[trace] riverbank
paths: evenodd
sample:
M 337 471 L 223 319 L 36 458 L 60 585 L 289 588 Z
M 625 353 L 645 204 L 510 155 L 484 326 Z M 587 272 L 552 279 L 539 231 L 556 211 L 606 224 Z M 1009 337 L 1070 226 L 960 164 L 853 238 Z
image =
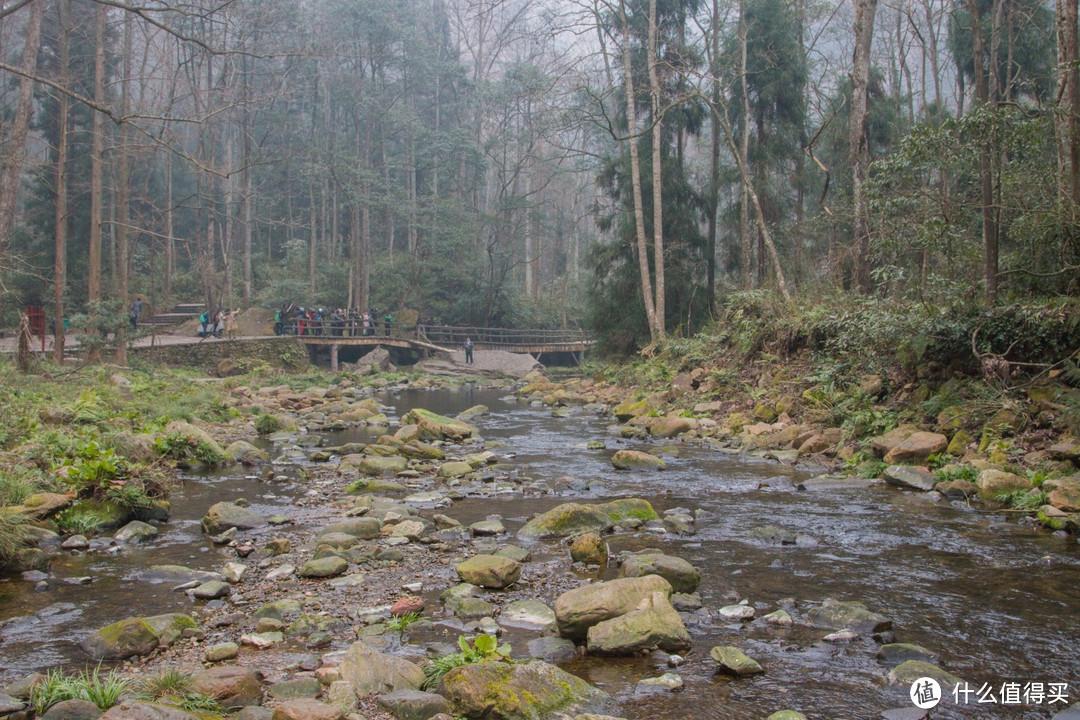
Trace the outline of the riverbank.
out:
M 467 400 L 478 384 L 466 378 L 258 374 L 210 381 L 183 374 L 157 381 L 126 371 L 144 409 L 136 410 L 99 388 L 100 404 L 89 401 L 88 388 L 64 391 L 78 408 L 105 406 L 94 421 L 64 425 L 81 437 L 94 435 L 116 449 L 119 434 L 150 435 L 155 449 L 179 447 L 182 482 L 221 487 L 219 495 L 167 523 L 152 519 L 148 526 L 173 534 L 178 523 L 194 523 L 192 544 L 201 549 L 186 570 L 135 562 L 122 572 L 128 597 L 141 598 L 148 588 L 172 598 L 160 608 L 149 601 L 107 621 L 145 618 L 176 632 L 153 631 L 119 668 L 127 677 L 158 677 L 177 668 L 191 672 L 190 689 L 231 703 L 227 690 L 242 685 L 264 708 L 242 715 L 312 717 L 341 702 L 360 717 L 381 718 L 376 698 L 394 687 L 394 679 L 359 677 L 343 669 L 351 652 L 354 666 L 395 668 L 402 657 L 415 668 L 460 654 L 501 664 L 498 649 L 459 648 L 456 637 L 498 633 L 516 659 L 549 659 L 615 696 L 610 702 L 580 687 L 582 705 L 611 710 L 613 701 L 625 717 L 681 717 L 664 698 L 682 681 L 697 699 L 723 687 L 726 717 L 755 717 L 794 706 L 813 716 L 824 708 L 896 707 L 906 693 L 899 659 L 874 660 L 877 652 L 897 639 L 929 647 L 921 656 L 960 676 L 1006 678 L 1017 669 L 989 662 L 967 643 L 946 642 L 931 629 L 956 621 L 912 616 L 866 584 L 850 587 L 826 568 L 843 552 L 845 532 L 880 541 L 899 529 L 866 531 L 869 515 L 918 517 L 928 530 L 912 542 L 953 547 L 949 524 L 968 525 L 943 499 L 875 488 L 868 482 L 822 477 L 844 452 L 791 455 L 792 448 L 743 447 L 745 439 L 782 432 L 787 426 L 754 435 L 727 431 L 727 420 L 760 399 L 733 394 L 731 407 L 696 407 L 716 399 L 718 366 L 693 360 L 709 373 L 681 393 L 659 373 L 649 388 L 626 383 L 629 374 L 670 362 L 663 349 L 640 367 L 554 382 L 539 374 L 528 377 L 509 406 L 527 409 L 531 420 L 506 443 L 486 438 L 512 416 L 493 417 Z M 559 599 L 577 586 L 592 588 L 644 566 L 666 578 L 652 611 L 679 613 L 666 638 L 620 641 L 634 659 L 609 659 L 602 645 L 560 630 Z M 737 532 L 749 561 L 713 565 L 711 545 L 725 511 L 701 504 L 735 476 L 739 502 L 754 517 Z M 95 575 L 114 553 L 134 558 L 161 541 L 119 542 L 107 531 L 80 547 L 59 548 L 43 534 L 37 548 L 54 559 L 87 557 L 89 591 L 107 586 Z M 858 690 L 816 678 L 825 693 L 798 685 L 810 668 L 787 657 L 796 646 L 813 656 L 838 642 L 857 660 Z M 847 521 L 852 526 L 834 538 L 813 520 L 757 506 L 772 497 L 805 495 L 796 488 L 819 489 L 814 505 L 829 509 L 834 534 Z M 767 668 L 762 680 L 714 680 L 719 666 L 706 650 L 737 645 Z M 177 385 L 205 393 L 190 414 L 193 425 L 165 432 L 175 410 L 163 411 Z M 539 417 L 557 426 L 568 425 L 581 448 L 532 444 Z M 577 504 L 574 524 L 556 514 L 551 538 L 537 540 L 524 528 L 566 500 Z M 747 688 L 798 687 L 802 694 L 791 704 L 772 696 L 744 706 L 737 699 Z M 41 584 L 41 598 L 81 576 L 54 569 L 21 581 Z M 56 604 L 0 628 L 0 638 L 48 623 Z M 569 556 L 560 536 L 596 533 L 607 557 L 589 556 L 586 541 Z M 844 606 L 839 627 L 822 623 L 831 591 L 864 607 Z M 608 431 L 587 422 L 621 403 L 624 423 Z M 455 712 L 472 717 L 467 697 L 443 687 L 439 694 Z M 476 556 L 497 558 L 493 578 L 460 567 Z M 620 456 L 666 468 L 615 472 L 611 463 Z M 215 467 L 209 441 L 248 464 Z M 601 500 L 639 496 L 650 495 L 623 509 L 596 509 Z M 407 414 L 435 403 L 459 422 Z M 660 549 L 665 560 L 642 563 L 628 553 Z M 997 574 L 1033 576 L 1026 560 Z M 807 572 L 826 582 L 791 592 Z M 1045 662 L 1036 666 L 1050 678 L 1071 672 Z M 702 461 L 731 456 L 731 467 L 711 469 Z M 24 446 L 43 428 L 39 407 Z M 690 635 L 692 654 L 683 655 L 679 626 Z M 1041 616 L 1053 616 L 1045 604 L 1023 598 Z M 102 621 L 71 638 L 83 645 Z M 59 393 L 36 391 L 63 408 Z M 1059 568 L 1060 593 L 1071 583 Z M 876 510 L 883 502 L 898 503 L 891 512 Z M 987 534 L 1010 544 L 1000 528 Z M 930 512 L 952 519 L 928 523 Z M 644 400 L 650 412 L 629 411 Z M 1016 533 L 1016 543 L 1040 537 Z

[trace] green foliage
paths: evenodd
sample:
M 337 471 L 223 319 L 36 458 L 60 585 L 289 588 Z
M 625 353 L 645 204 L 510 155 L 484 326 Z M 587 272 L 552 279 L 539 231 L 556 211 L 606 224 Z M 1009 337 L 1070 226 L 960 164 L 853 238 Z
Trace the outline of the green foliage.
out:
M 947 453 L 935 453 L 927 457 L 927 467 L 932 470 L 938 470 L 956 460 L 957 459 Z
M 259 415 L 255 422 L 255 429 L 261 435 L 267 435 L 279 431 L 283 426 L 281 420 L 275 416 L 264 412 Z
M 100 675 L 100 665 L 92 670 L 84 670 L 77 677 L 73 678 L 79 696 L 95 704 L 100 710 L 105 711 L 119 703 L 123 695 L 127 693 L 132 684 L 130 680 L 125 678 L 115 671 L 111 671 L 105 675 Z
M 153 499 L 142 482 L 135 480 L 130 480 L 120 485 L 115 485 L 107 489 L 105 493 L 105 499 L 127 509 L 134 510 L 153 506 Z
M 23 539 L 23 528 L 27 523 L 25 516 L 4 507 L 0 507 L 0 567 L 2 567 L 15 556 L 16 552 L 24 546 Z
M 49 669 L 45 674 L 43 678 L 33 685 L 29 698 L 30 705 L 38 716 L 44 715 L 49 708 L 58 703 L 76 698 L 75 691 L 70 680 L 60 669 Z
M 1018 489 L 1003 493 L 994 496 L 994 500 L 1015 509 L 1034 512 L 1047 503 L 1047 493 L 1037 489 L 1031 489 L 1027 490 Z
M 975 467 L 967 465 L 949 465 L 936 469 L 934 473 L 935 478 L 940 482 L 947 482 L 957 480 L 963 480 L 973 482 L 977 479 L 979 472 Z
M 94 512 L 78 510 L 72 508 L 68 508 L 59 512 L 54 518 L 58 531 L 64 534 L 81 534 L 86 535 L 94 533 L 106 521 L 101 516 Z
M 194 676 L 191 672 L 174 668 L 164 668 L 149 675 L 138 682 L 134 696 L 139 700 L 164 704 L 184 710 L 191 713 L 214 714 L 224 714 L 225 710 L 215 699 L 193 690 Z
M 176 460 L 193 460 L 210 465 L 222 464 L 229 458 L 216 448 L 200 438 L 179 433 L 173 433 L 155 439 L 155 446 L 161 455 Z
M 878 458 L 871 452 L 867 450 L 859 450 L 846 460 L 845 467 L 846 471 L 864 478 L 879 478 L 888 466 L 885 462 Z
M 420 620 L 421 616 L 419 612 L 409 612 L 398 617 L 394 617 L 386 621 L 385 625 L 387 629 L 395 631 L 400 634 L 404 633 L 408 626 Z
M 35 488 L 26 471 L 0 470 L 0 506 L 19 505 L 35 492 Z
M 497 639 L 491 635 L 478 635 L 471 644 L 464 636 L 459 636 L 458 640 L 459 652 L 433 659 L 423 668 L 425 679 L 421 687 L 426 690 L 430 690 L 436 687 L 443 676 L 453 668 L 465 665 L 493 661 L 510 661 L 511 648 L 509 644 L 499 645 Z
M 77 456 L 69 468 L 67 475 L 69 481 L 78 486 L 100 486 L 117 479 L 127 476 L 128 472 L 124 459 L 116 455 L 112 449 L 104 448 L 94 440 L 80 447 L 76 452 Z
M 131 687 L 132 683 L 115 671 L 110 671 L 107 675 L 100 674 L 100 665 L 91 670 L 87 669 L 76 675 L 64 675 L 60 670 L 51 670 L 31 689 L 30 704 L 39 715 L 44 714 L 50 706 L 66 700 L 76 699 L 89 700 L 103 712 L 118 704 Z

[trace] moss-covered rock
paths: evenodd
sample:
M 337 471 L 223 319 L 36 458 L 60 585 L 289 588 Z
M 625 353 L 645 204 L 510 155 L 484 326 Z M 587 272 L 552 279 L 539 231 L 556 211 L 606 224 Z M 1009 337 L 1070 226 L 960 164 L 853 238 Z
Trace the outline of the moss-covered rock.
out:
M 661 592 L 670 597 L 672 589 L 669 582 L 657 574 L 638 578 L 625 578 L 582 586 L 562 594 L 556 601 L 554 608 L 558 622 L 560 635 L 572 639 L 584 639 L 589 628 L 599 623 L 633 611 L 654 592 Z
M 623 498 L 592 506 L 597 510 L 607 515 L 613 523 L 617 523 L 628 518 L 634 518 L 643 522 L 658 519 L 658 515 L 649 502 L 639 498 Z
M 609 515 L 592 506 L 575 503 L 564 503 L 532 519 L 518 531 L 517 536 L 523 539 L 539 539 L 557 537 L 566 537 L 584 532 L 603 532 L 611 528 L 614 524 Z
M 691 639 L 679 615 L 668 599 L 669 593 L 656 591 L 651 593 L 640 602 L 637 607 L 629 612 L 598 623 L 587 630 L 587 646 L 590 653 L 601 655 L 633 655 L 645 650 L 659 649 L 669 652 L 684 652 L 690 648 Z
M 732 646 L 715 646 L 710 651 L 710 656 L 717 665 L 717 671 L 726 674 L 742 677 L 763 673 L 765 671 L 758 662 L 748 657 L 740 650 Z
M 456 566 L 456 571 L 463 582 L 492 589 L 503 589 L 520 579 L 521 569 L 520 563 L 502 556 L 478 554 Z
M 197 630 L 197 623 L 188 615 L 180 613 L 170 613 L 143 618 L 143 620 L 157 633 L 159 645 L 166 646 L 171 645 L 181 638 L 185 630 Z
M 569 549 L 572 561 L 605 566 L 608 560 L 608 549 L 607 544 L 599 534 L 590 532 L 579 535 L 574 538 Z
M 231 528 L 242 530 L 254 529 L 266 525 L 266 519 L 254 511 L 246 507 L 227 502 L 219 502 L 211 506 L 202 520 L 202 526 L 203 532 L 209 535 L 217 535 Z
M 512 664 L 501 662 L 487 662 L 455 668 L 445 675 L 439 684 L 439 693 L 451 702 L 455 715 L 472 719 L 499 720 L 535 720 L 564 714 L 572 717 L 579 711 L 604 709 L 611 700 L 608 695 L 579 678 L 543 661 L 534 661 L 526 664 Z
M 619 450 L 612 457 L 611 461 L 613 466 L 617 469 L 623 470 L 650 469 L 661 469 L 663 466 L 663 461 L 657 457 L 645 452 L 632 450 Z
M 613 413 L 618 421 L 623 423 L 627 422 L 636 417 L 648 415 L 653 409 L 646 399 L 636 400 L 627 399 L 614 408 Z
M 372 476 L 395 475 L 408 469 L 408 462 L 406 458 L 396 455 L 391 456 L 363 455 L 357 466 L 361 473 Z
M 986 469 L 981 472 L 975 482 L 978 489 L 979 497 L 985 500 L 994 500 L 997 496 L 1019 490 L 1027 491 L 1032 485 L 1027 478 L 1011 473 L 995 469 Z
M 407 660 L 382 653 L 361 641 L 355 643 L 349 647 L 340 666 L 341 678 L 354 684 L 356 693 L 361 696 L 371 693 L 384 693 L 394 691 L 419 688 L 424 679 L 424 674 L 418 666 Z
M 476 428 L 462 421 L 437 414 L 417 407 L 402 417 L 402 424 L 413 424 L 417 426 L 419 437 L 425 440 L 449 440 L 458 442 L 473 436 L 476 432 Z
M 966 454 L 968 446 L 974 441 L 973 436 L 965 429 L 959 429 L 953 434 L 946 451 L 950 455 L 957 457 L 962 457 Z
M 674 593 L 693 593 L 700 583 L 700 575 L 696 568 L 684 559 L 665 554 L 658 550 L 646 550 L 640 552 L 623 556 L 619 574 L 620 577 L 642 577 L 648 575 L 659 575 L 670 583 Z
M 132 657 L 148 655 L 158 646 L 159 636 L 152 625 L 142 618 L 129 618 L 100 629 L 85 638 L 80 644 L 80 648 L 92 659 L 98 661 L 118 661 Z

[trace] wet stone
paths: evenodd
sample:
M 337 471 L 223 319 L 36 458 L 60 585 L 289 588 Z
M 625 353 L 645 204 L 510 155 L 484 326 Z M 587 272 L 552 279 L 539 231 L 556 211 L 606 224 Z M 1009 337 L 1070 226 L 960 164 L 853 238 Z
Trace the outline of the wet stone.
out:
M 222 598 L 230 594 L 231 588 L 228 582 L 215 580 L 203 583 L 191 591 L 193 597 L 200 599 L 205 599 L 209 600 Z

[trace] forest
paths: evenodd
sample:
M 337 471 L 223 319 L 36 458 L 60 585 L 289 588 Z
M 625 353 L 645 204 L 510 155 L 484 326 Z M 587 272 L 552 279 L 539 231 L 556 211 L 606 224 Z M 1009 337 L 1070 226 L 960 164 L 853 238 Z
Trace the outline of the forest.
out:
M 632 351 L 666 335 L 692 335 L 752 292 L 764 291 L 787 303 L 878 302 L 889 308 L 957 309 L 1031 301 L 1068 302 L 1080 278 L 1080 76 L 1077 0 L 851 0 L 398 0 L 5 0 L 0 7 L 0 164 L 0 327 L 13 327 L 23 306 L 42 305 L 51 318 L 125 313 L 136 296 L 155 309 L 179 301 L 238 308 L 288 304 L 408 310 L 441 323 L 499 327 L 585 327 L 611 351 Z

